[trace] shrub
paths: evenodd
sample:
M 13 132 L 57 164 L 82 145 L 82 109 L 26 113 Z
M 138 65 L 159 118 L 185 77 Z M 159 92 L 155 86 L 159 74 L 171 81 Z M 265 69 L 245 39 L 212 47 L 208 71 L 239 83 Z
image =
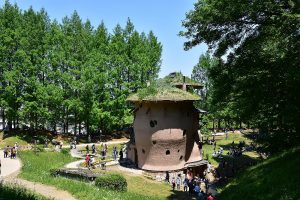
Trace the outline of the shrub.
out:
M 91 180 L 91 181 L 95 180 L 96 177 L 104 175 L 100 173 L 96 173 L 90 170 L 86 169 L 68 168 L 62 168 L 60 169 L 50 169 L 50 174 L 53 176 L 63 176 L 69 178 L 82 179 L 87 180 Z
M 61 149 L 61 153 L 65 155 L 69 154 L 69 150 L 65 149 Z
M 126 191 L 127 189 L 127 184 L 126 180 L 122 175 L 118 174 L 107 174 L 103 176 L 101 176 L 96 178 L 95 183 L 96 186 L 102 188 L 113 190 L 122 191 Z

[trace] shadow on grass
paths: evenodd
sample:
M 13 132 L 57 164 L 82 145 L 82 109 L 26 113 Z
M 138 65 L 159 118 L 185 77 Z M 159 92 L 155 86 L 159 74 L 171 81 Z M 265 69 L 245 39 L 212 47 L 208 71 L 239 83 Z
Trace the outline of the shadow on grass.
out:
M 170 195 L 165 199 L 172 200 L 188 200 L 197 199 L 195 194 L 192 195 L 194 196 L 190 196 L 189 197 L 188 192 L 180 191 L 176 190 L 172 191 L 174 190 L 171 190 L 171 195 Z
M 274 199 L 299 199 L 300 195 L 299 184 L 300 184 L 299 171 L 300 160 L 299 158 L 300 148 L 296 149 L 293 149 L 287 152 L 269 159 L 258 165 L 252 168 L 247 169 L 244 173 L 239 174 L 237 178 L 233 179 L 231 184 L 223 190 L 220 194 L 219 199 L 239 199 L 242 195 L 244 200 L 253 199 L 265 199 L 269 200 Z
M 50 141 L 55 137 L 54 133 L 50 131 L 42 130 L 19 130 L 15 129 L 13 130 L 4 132 L 3 137 L 3 139 L 6 139 L 12 137 L 18 137 L 28 143 L 34 143 L 34 139 L 39 140 L 39 143 L 44 143 L 46 139 Z

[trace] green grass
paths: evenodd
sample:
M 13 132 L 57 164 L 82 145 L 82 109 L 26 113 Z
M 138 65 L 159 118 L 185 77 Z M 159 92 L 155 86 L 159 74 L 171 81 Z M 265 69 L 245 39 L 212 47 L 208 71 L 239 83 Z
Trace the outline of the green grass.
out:
M 236 199 L 251 200 L 256 199 L 271 200 L 275 199 L 284 200 L 300 200 L 300 192 L 299 188 L 300 182 L 300 148 L 296 148 L 285 152 L 279 155 L 274 156 L 261 163 L 256 166 L 249 168 L 245 171 L 241 173 L 234 179 L 224 188 L 220 189 L 218 199 Z
M 0 183 L 0 199 L 13 199 L 32 200 L 50 200 L 50 199 L 43 196 L 37 194 L 30 190 L 26 189 L 21 186 L 17 184 L 5 184 Z
M 69 192 L 76 198 L 82 200 L 117 199 L 132 199 L 136 199 L 140 200 L 145 199 L 165 199 L 163 195 L 158 196 L 154 196 L 161 190 L 163 184 L 159 183 L 155 183 L 158 191 L 154 192 L 155 195 L 151 195 L 151 190 L 153 187 L 148 188 L 148 186 L 144 184 L 146 182 L 138 182 L 133 184 L 138 184 L 144 186 L 148 192 L 147 194 L 142 193 L 145 191 L 132 190 L 133 187 L 129 185 L 134 181 L 141 180 L 135 178 L 128 180 L 128 192 L 116 192 L 108 190 L 100 189 L 92 184 L 84 182 L 69 179 L 61 177 L 54 177 L 50 175 L 50 169 L 62 167 L 67 163 L 72 162 L 74 159 L 69 156 L 71 155 L 55 152 L 42 152 L 35 154 L 30 151 L 25 152 L 20 152 L 19 155 L 23 163 L 23 167 L 21 172 L 20 177 L 28 180 L 56 186 L 56 187 Z
M 242 133 L 232 133 L 230 132 L 227 139 L 226 139 L 225 135 L 221 136 L 216 136 L 215 139 L 217 144 L 216 146 L 216 150 L 219 150 L 219 147 L 221 147 L 225 150 L 223 150 L 223 155 L 225 155 L 229 152 L 229 148 L 230 148 L 232 142 L 234 141 L 235 145 L 237 146 L 240 141 L 245 141 L 246 144 L 250 144 L 252 142 L 249 138 L 245 137 Z M 211 162 L 212 165 L 217 166 L 219 165 L 220 159 L 212 157 L 214 147 L 213 145 L 205 144 L 203 146 L 203 150 L 204 154 L 203 155 L 204 159 L 207 159 L 208 156 L 208 161 Z M 244 157 L 248 157 L 251 158 L 256 159 L 258 156 L 256 152 L 246 152 Z M 211 139 L 212 139 L 212 137 L 208 138 Z

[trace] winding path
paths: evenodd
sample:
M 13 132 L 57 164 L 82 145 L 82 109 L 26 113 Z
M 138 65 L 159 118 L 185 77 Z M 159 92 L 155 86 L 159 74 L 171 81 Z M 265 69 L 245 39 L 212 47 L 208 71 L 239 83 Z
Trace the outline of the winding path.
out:
M 0 153 L 1 165 L 1 174 L 0 179 L 6 184 L 16 184 L 40 194 L 49 198 L 53 198 L 55 200 L 76 200 L 71 194 L 65 191 L 58 189 L 54 186 L 50 186 L 39 183 L 28 181 L 17 177 L 21 169 L 22 164 L 21 163 L 20 159 L 16 159 L 4 158 L 3 156 L 3 152 L 1 149 Z

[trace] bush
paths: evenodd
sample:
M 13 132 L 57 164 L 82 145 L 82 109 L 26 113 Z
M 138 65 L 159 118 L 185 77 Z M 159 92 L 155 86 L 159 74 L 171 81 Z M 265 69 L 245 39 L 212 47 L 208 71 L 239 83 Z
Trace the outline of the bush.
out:
M 127 191 L 127 184 L 126 179 L 122 176 L 118 174 L 107 174 L 103 176 L 101 176 L 96 178 L 95 183 L 96 186 L 102 188 L 113 190 L 122 191 Z
M 63 176 L 69 178 L 82 179 L 87 180 L 91 180 L 91 181 L 95 180 L 95 178 L 99 176 L 103 176 L 103 174 L 99 173 L 94 173 L 93 171 L 86 169 L 68 168 L 63 168 L 59 169 L 50 169 L 50 174 L 53 176 Z

